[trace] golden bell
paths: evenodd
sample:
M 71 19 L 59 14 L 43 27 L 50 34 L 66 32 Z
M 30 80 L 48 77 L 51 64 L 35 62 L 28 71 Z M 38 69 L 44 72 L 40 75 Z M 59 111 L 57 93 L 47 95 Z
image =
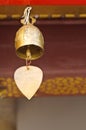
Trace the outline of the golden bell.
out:
M 27 57 L 26 53 L 29 48 L 31 55 L 31 60 L 33 60 L 37 59 L 43 55 L 44 49 L 44 39 L 42 34 L 38 28 L 32 24 L 31 23 L 27 23 L 29 24 L 24 25 L 16 32 L 15 43 L 16 52 L 17 56 L 18 56 L 23 59 L 26 59 Z

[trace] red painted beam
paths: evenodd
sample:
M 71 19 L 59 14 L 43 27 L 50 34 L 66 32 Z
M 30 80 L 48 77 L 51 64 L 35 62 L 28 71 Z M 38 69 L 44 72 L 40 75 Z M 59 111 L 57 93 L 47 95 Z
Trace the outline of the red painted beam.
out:
M 0 5 L 86 5 L 86 0 L 0 0 Z
M 30 0 L 0 0 L 0 5 L 29 5 L 30 4 Z
M 34 5 L 34 4 L 37 5 L 85 5 L 86 4 L 86 0 L 31 0 L 31 4 Z

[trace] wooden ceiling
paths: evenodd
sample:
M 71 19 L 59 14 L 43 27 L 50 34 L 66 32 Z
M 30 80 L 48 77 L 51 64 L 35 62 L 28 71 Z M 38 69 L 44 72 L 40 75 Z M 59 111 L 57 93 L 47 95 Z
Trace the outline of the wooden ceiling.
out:
M 47 5 L 45 6 L 41 6 L 35 5 L 37 6 L 32 6 L 32 8 L 31 15 L 37 18 L 49 18 L 47 17 L 52 18 L 50 17 L 55 18 L 77 18 L 75 17 L 80 18 L 78 17 L 82 18 L 86 17 L 86 6 L 55 6 L 57 5 L 53 6 L 52 5 L 48 6 Z M 7 17 L 12 18 L 18 18 L 22 16 L 24 9 L 28 6 L 7 6 L 3 5 L 5 6 L 0 6 L 0 19 L 9 18 Z
M 40 29 L 43 34 L 45 41 L 45 51 L 43 57 L 39 59 L 32 62 L 32 65 L 40 67 L 42 69 L 44 73 L 44 77 L 43 82 L 39 90 L 38 91 L 35 96 L 45 96 L 73 95 L 86 95 L 86 17 L 86 10 L 85 6 L 75 7 L 75 6 L 70 8 L 69 6 L 62 8 L 64 7 L 52 6 L 47 7 L 45 6 L 33 6 L 33 10 L 31 13 L 32 16 L 37 17 L 37 21 L 35 25 Z M 23 13 L 25 6 L 1 6 L 0 9 L 0 15 L 1 13 L 0 22 L 0 74 L 0 83 L 1 89 L 0 96 L 5 97 L 20 97 L 24 96 L 21 93 L 18 89 L 15 83 L 13 78 L 14 72 L 17 68 L 22 66 L 25 65 L 25 61 L 17 57 L 15 52 L 14 43 L 15 36 L 16 32 L 22 25 L 21 25 L 19 20 Z M 73 18 L 72 15 L 67 16 L 67 14 L 73 14 L 75 14 Z M 81 17 L 81 14 L 83 14 L 83 17 Z M 1 88 L 4 87 L 4 90 Z

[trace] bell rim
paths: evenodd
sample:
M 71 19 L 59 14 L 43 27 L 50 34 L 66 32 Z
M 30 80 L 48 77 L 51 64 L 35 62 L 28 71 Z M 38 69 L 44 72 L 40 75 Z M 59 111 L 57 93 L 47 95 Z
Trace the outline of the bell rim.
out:
M 38 52 L 40 52 L 39 55 L 38 55 L 34 57 L 33 56 L 32 54 L 31 59 L 31 60 L 35 60 L 38 59 L 43 56 L 44 52 L 44 48 L 40 47 L 42 46 L 37 46 L 35 47 L 39 48 L 40 51 Z M 23 47 L 22 45 L 20 48 L 16 49 L 16 55 L 20 58 L 25 60 L 27 58 L 25 54 L 24 56 L 25 52 L 24 54 L 19 51 L 19 49 Z M 29 48 L 27 46 L 29 45 L 26 45 L 26 48 Z M 34 45 L 35 44 L 32 44 L 28 46 Z M 25 46 L 24 45 L 24 47 L 25 47 Z

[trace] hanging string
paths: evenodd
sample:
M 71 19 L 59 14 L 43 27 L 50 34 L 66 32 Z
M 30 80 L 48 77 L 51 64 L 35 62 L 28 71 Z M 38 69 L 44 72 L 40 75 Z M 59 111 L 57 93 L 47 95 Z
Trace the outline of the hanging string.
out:
M 32 8 L 33 7 L 26 7 L 24 11 L 24 13 L 22 17 L 21 22 L 22 24 L 27 25 L 29 22 L 30 24 L 30 12 Z
M 21 20 L 21 23 L 25 25 L 30 24 L 28 23 L 34 24 L 36 21 L 36 19 L 32 17 L 30 17 L 30 14 L 32 7 L 26 7 L 24 11 L 24 13 Z M 30 20 L 31 20 L 31 21 L 30 22 Z

